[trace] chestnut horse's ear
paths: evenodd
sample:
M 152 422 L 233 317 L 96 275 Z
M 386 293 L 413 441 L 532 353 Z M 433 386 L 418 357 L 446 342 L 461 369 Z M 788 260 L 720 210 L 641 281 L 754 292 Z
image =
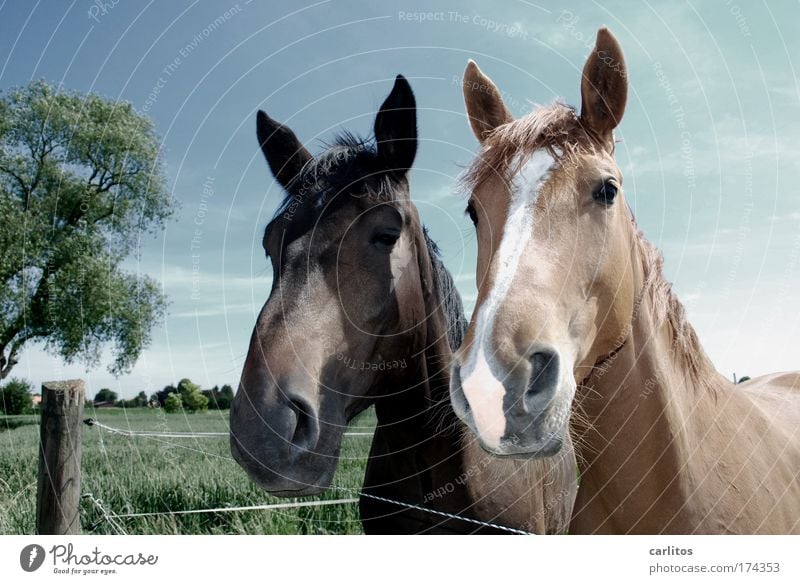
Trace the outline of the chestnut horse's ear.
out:
M 377 156 L 386 170 L 394 173 L 405 174 L 412 166 L 417 149 L 416 101 L 412 90 L 408 82 L 402 75 L 398 75 L 391 92 L 382 105 L 376 117 L 374 125 L 374 133 L 377 146 Z
M 466 108 L 471 127 L 478 141 L 483 143 L 490 132 L 499 126 L 511 121 L 513 117 L 506 106 L 501 96 L 500 92 L 490 78 L 481 71 L 475 62 L 470 59 L 464 72 L 463 85 L 463 91 Z
M 312 159 L 311 155 L 300 142 L 292 130 L 269 117 L 265 112 L 259 110 L 257 114 L 257 135 L 260 146 L 273 174 L 282 187 L 289 190 L 294 180 L 299 174 L 303 167 Z
M 621 47 L 615 37 L 606 27 L 598 29 L 596 44 L 584 67 L 581 85 L 582 104 L 581 109 L 581 119 L 585 126 L 603 142 L 613 148 L 613 131 L 621 121 L 626 106 L 628 85 L 626 65 Z

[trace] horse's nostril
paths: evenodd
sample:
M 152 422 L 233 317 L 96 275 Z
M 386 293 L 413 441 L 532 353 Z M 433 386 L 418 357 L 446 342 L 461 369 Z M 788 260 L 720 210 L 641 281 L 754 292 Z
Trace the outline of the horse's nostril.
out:
M 532 368 L 531 375 L 531 382 L 535 383 L 542 374 L 550 360 L 552 359 L 554 355 L 539 351 L 532 355 L 529 360 L 531 363 Z
M 552 350 L 541 350 L 532 354 L 529 358 L 531 366 L 531 371 L 527 389 L 525 393 L 525 401 L 528 408 L 537 406 L 539 399 L 545 397 L 549 399 L 550 395 L 555 389 L 558 379 L 559 358 L 557 353 Z
M 292 444 L 304 450 L 311 450 L 316 444 L 318 433 L 318 422 L 313 410 L 308 402 L 300 399 L 289 399 L 289 405 L 295 417 L 295 426 L 290 440 Z
M 450 392 L 451 404 L 456 415 L 463 421 L 468 424 L 471 416 L 471 407 L 463 391 L 461 380 L 461 372 L 460 363 L 455 359 L 451 365 Z

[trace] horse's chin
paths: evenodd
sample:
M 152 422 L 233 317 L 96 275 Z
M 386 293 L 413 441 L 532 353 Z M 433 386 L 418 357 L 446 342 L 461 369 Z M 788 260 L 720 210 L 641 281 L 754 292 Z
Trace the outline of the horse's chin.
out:
M 298 497 L 304 497 L 318 495 L 326 491 L 331 485 L 336 465 L 332 464 L 332 468 L 314 472 L 303 472 L 303 468 L 295 469 L 293 473 L 284 473 L 280 476 L 272 473 L 268 476 L 249 473 L 251 479 L 262 489 L 274 496 L 283 498 Z
M 527 459 L 538 459 L 551 457 L 556 455 L 561 451 L 565 441 L 565 437 L 566 427 L 553 432 L 549 432 L 539 439 L 524 442 L 519 440 L 513 441 L 505 440 L 501 440 L 499 444 L 492 446 L 486 445 L 479 439 L 479 443 L 482 449 L 493 456 L 500 458 Z
M 471 418 L 467 417 L 467 420 L 463 420 L 471 434 L 471 438 L 476 440 L 481 449 L 492 456 L 499 458 L 530 459 L 546 458 L 557 455 L 561 450 L 565 440 L 565 430 L 549 433 L 541 439 L 528 441 L 517 440 L 513 441 L 503 439 L 497 444 L 487 444 L 480 436 L 471 423 Z
M 250 478 L 258 487 L 272 495 L 279 497 L 303 497 L 317 495 L 327 490 L 332 482 L 338 462 L 338 448 L 330 454 L 306 452 L 287 460 L 274 456 L 271 452 L 251 453 L 243 453 L 236 442 L 232 442 L 232 453 L 234 458 L 245 470 Z

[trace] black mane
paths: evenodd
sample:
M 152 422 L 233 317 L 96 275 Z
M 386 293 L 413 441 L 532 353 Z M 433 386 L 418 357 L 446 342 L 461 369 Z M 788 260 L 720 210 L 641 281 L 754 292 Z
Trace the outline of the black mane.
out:
M 429 236 L 427 228 L 423 227 L 423 233 L 432 266 L 432 270 L 440 296 L 441 304 L 446 320 L 449 346 L 453 352 L 460 347 L 467 329 L 468 323 L 465 317 L 462 300 L 450 273 L 443 264 L 440 251 L 437 245 Z

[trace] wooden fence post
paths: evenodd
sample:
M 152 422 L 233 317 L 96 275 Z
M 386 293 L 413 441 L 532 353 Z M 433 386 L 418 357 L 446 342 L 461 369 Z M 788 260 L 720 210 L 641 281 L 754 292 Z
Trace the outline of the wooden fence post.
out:
M 78 534 L 80 530 L 81 436 L 85 395 L 84 380 L 59 381 L 42 383 L 39 465 L 37 497 L 37 533 L 45 535 L 65 535 Z

